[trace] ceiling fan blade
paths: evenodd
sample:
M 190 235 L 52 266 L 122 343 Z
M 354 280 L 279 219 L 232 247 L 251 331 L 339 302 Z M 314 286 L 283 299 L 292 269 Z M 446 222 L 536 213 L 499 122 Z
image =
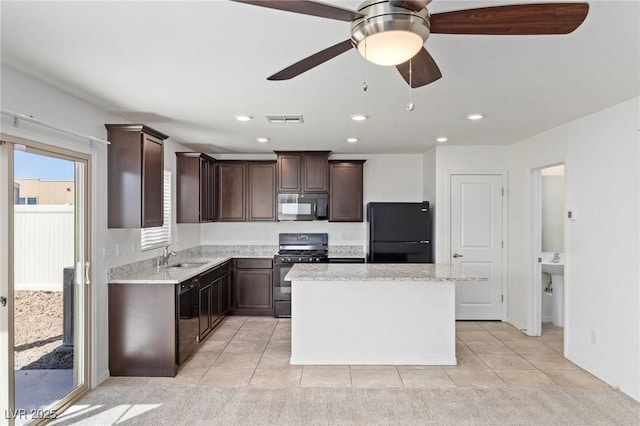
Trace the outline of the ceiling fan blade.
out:
M 418 12 L 425 8 L 431 0 L 390 0 L 389 3 L 391 6 L 404 8 L 413 11 Z
M 344 21 L 350 22 L 356 19 L 363 17 L 364 15 L 352 10 L 314 1 L 304 0 L 298 0 L 294 1 L 288 0 L 231 0 L 236 2 L 249 4 L 264 7 L 314 16 Z
M 306 58 L 267 78 L 267 80 L 287 80 L 295 77 L 331 59 L 353 48 L 353 45 L 350 39 L 348 39 L 332 46 Z
M 420 87 L 431 83 L 441 78 L 443 76 L 434 60 L 424 47 L 411 59 L 411 60 L 396 66 L 396 67 L 406 82 L 411 85 L 412 88 Z M 410 68 L 411 70 L 411 77 L 410 74 Z
M 586 18 L 589 8 L 588 3 L 545 3 L 543 4 L 526 4 L 479 8 L 440 13 L 431 15 L 431 33 L 462 34 L 493 35 L 532 35 L 555 34 L 568 34 L 577 28 Z

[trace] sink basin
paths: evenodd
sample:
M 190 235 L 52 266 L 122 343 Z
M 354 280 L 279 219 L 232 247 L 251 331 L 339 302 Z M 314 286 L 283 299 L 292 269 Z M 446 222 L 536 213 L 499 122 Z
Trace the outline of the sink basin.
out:
M 204 265 L 208 262 L 182 262 L 180 263 L 175 264 L 168 266 L 171 268 L 196 268 Z
M 544 262 L 541 264 L 542 272 L 547 273 L 551 275 L 563 275 L 564 266 L 563 263 L 556 263 Z

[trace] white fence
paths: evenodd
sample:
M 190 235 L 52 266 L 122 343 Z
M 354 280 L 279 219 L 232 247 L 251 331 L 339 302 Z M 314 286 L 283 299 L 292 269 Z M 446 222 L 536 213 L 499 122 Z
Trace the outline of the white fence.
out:
M 14 226 L 14 273 L 15 289 L 61 291 L 63 287 L 63 268 L 73 266 L 74 258 L 74 205 L 15 205 Z

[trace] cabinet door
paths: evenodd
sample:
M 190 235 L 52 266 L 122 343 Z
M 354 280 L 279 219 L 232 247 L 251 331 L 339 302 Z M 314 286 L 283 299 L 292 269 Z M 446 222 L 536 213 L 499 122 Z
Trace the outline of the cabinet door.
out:
M 221 283 L 221 279 L 217 279 L 219 280 L 214 281 L 211 287 L 211 299 L 210 316 L 210 320 L 211 328 L 218 324 L 221 319 L 220 308 L 219 304 L 220 300 L 219 289 Z
M 272 284 L 272 270 L 263 270 L 258 269 L 254 270 L 236 270 L 234 280 L 236 307 L 242 309 L 270 309 L 273 307 Z
M 287 193 L 298 193 L 302 192 L 302 160 L 300 154 L 279 154 L 277 159 L 278 185 L 278 192 Z
M 201 340 L 206 336 L 211 329 L 211 296 L 212 288 L 211 284 L 204 286 L 199 289 L 199 335 Z
M 143 181 L 142 206 L 142 227 L 151 227 L 162 226 L 163 222 L 163 145 L 161 140 L 149 135 L 142 133 L 142 177 Z
M 218 163 L 217 166 L 218 171 L 217 176 L 217 219 L 220 221 L 242 221 L 246 220 L 246 215 L 244 191 L 245 183 L 245 174 L 246 164 L 242 163 Z
M 206 192 L 206 198 L 208 205 L 208 215 L 205 221 L 215 221 L 216 210 L 216 183 L 215 162 L 209 160 L 208 165 L 209 172 L 208 181 L 208 188 Z
M 316 192 L 323 193 L 328 191 L 328 155 L 324 154 L 303 154 L 303 163 L 304 177 L 303 181 L 304 185 L 304 192 Z
M 363 222 L 363 161 L 329 161 L 330 173 L 329 212 L 329 221 L 355 222 Z
M 209 173 L 211 172 L 209 169 L 209 163 L 206 159 L 200 158 L 199 161 L 200 174 L 199 179 L 199 222 L 207 221 L 210 214 L 209 207 L 208 197 L 209 187 Z
M 219 291 L 219 304 L 220 308 L 219 310 L 221 318 L 227 315 L 229 311 L 230 301 L 230 274 L 226 273 L 220 280 Z
M 247 217 L 249 221 L 276 221 L 276 196 L 275 192 L 276 186 L 276 163 L 248 163 L 248 211 Z

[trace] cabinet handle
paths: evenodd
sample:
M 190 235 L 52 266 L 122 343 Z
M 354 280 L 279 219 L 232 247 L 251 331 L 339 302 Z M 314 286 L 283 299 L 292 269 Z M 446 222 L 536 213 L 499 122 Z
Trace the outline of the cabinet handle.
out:
M 464 257 L 463 255 L 456 253 L 454 253 L 452 257 L 457 258 Z

